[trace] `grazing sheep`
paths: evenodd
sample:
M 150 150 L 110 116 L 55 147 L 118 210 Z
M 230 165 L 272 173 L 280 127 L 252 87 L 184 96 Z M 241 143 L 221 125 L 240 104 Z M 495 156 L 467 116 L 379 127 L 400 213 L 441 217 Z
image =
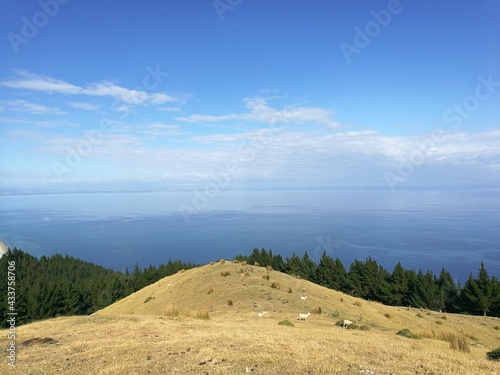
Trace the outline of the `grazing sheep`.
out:
M 347 326 L 353 324 L 353 322 L 349 320 L 344 320 L 343 324 L 343 328 L 347 328 Z
M 258 317 L 261 318 L 263 317 L 266 312 L 267 311 L 263 311 L 263 312 L 257 314 Z
M 298 319 L 302 321 L 306 321 L 307 319 L 311 314 L 309 311 L 307 314 L 305 314 L 299 313 L 299 317 Z
M 301 298 L 300 296 L 301 300 L 307 300 L 308 297 L 306 296 L 301 296 Z

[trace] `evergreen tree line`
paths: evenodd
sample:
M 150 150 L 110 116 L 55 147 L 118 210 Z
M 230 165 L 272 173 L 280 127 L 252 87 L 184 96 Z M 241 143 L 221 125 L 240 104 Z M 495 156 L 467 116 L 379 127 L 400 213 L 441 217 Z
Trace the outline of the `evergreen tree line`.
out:
M 122 273 L 71 257 L 58 254 L 49 257 L 43 256 L 39 259 L 16 248 L 0 258 L 0 291 L 4 297 L 0 306 L 0 316 L 5 317 L 10 307 L 8 303 L 8 262 L 15 261 L 15 303 L 16 321 L 18 325 L 27 323 L 36 320 L 68 315 L 87 315 L 99 310 L 126 296 L 182 269 L 188 269 L 198 266 L 191 263 L 184 263 L 180 261 L 170 261 L 158 267 L 150 266 L 142 269 L 136 264 L 131 274 L 127 269 Z M 1 327 L 7 328 L 6 317 L 1 321 Z
M 398 306 L 406 306 L 466 314 L 500 316 L 500 281 L 495 277 L 489 277 L 483 262 L 481 262 L 477 278 L 470 274 L 468 279 L 464 285 L 456 284 L 450 273 L 443 268 L 437 277 L 432 271 L 412 270 L 405 269 L 399 261 L 391 272 L 387 271 L 373 259 L 369 257 L 364 261 L 354 260 L 347 271 L 339 259 L 333 259 L 325 251 L 318 264 L 308 256 L 307 250 L 301 258 L 294 251 L 290 258 L 283 259 L 282 255 L 274 255 L 271 251 L 254 249 L 249 256 L 239 255 L 237 259 L 252 264 L 256 262 L 262 266 L 270 266 L 276 270 L 308 280 L 323 286 L 361 298 L 380 302 L 384 304 Z

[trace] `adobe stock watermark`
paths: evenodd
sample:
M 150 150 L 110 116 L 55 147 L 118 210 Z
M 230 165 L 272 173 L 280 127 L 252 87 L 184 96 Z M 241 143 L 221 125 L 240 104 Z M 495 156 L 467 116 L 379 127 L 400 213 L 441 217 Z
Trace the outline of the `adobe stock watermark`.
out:
M 390 24 L 394 16 L 402 12 L 403 8 L 399 0 L 389 0 L 386 9 L 382 9 L 378 11 L 371 10 L 370 14 L 373 20 L 368 21 L 363 28 L 356 26 L 354 29 L 355 33 L 352 44 L 342 42 L 339 46 L 347 63 L 351 63 L 353 54 L 358 54 L 370 44 L 372 40 L 378 36 L 382 31 L 385 28 Z
M 478 77 L 478 84 L 475 89 L 473 94 L 467 96 L 459 103 L 454 103 L 452 107 L 444 111 L 442 119 L 445 123 L 452 124 L 451 130 L 458 130 L 462 125 L 464 119 L 468 119 L 474 111 L 478 109 L 481 103 L 490 99 L 497 89 L 500 88 L 500 81 L 494 81 L 492 74 L 489 74 L 486 79 L 482 76 Z M 397 184 L 402 184 L 415 173 L 416 169 L 424 164 L 429 155 L 430 151 L 436 148 L 438 144 L 443 142 L 444 131 L 440 130 L 434 130 L 430 135 L 416 145 L 415 149 L 408 155 L 402 159 L 397 169 L 397 173 L 389 172 L 384 173 L 385 180 L 391 191 L 395 190 Z
M 100 146 L 104 139 L 105 135 L 111 133 L 113 125 L 116 121 L 107 119 L 101 120 L 97 129 L 83 132 L 83 138 L 77 143 L 75 147 L 66 146 L 66 154 L 64 162 L 53 162 L 51 166 L 53 171 L 59 180 L 66 175 L 71 173 L 83 163 L 84 158 L 92 154 L 96 148 Z M 137 91 L 151 91 L 157 88 L 159 84 L 163 81 L 163 78 L 167 76 L 167 73 L 161 71 L 158 64 L 154 69 L 150 65 L 145 68 L 147 72 L 142 81 L 142 85 L 133 88 Z M 123 120 L 131 113 L 128 108 L 119 119 Z M 111 106 L 119 103 L 116 99 Z
M 224 14 L 228 12 L 233 12 L 237 6 L 242 5 L 240 4 L 244 1 L 242 0 L 214 0 L 212 4 L 221 22 L 225 21 L 224 20 Z
M 315 262 L 319 264 L 324 252 L 333 259 L 334 251 L 338 250 L 342 245 L 347 244 L 346 242 L 339 240 L 333 240 L 329 234 L 326 238 L 320 237 L 316 237 L 316 241 L 318 244 L 313 251 L 312 258 Z
M 21 19 L 21 27 L 20 34 L 12 32 L 7 33 L 7 37 L 15 53 L 19 53 L 19 48 L 21 44 L 26 44 L 36 36 L 40 30 L 48 24 L 50 19 L 54 18 L 59 12 L 61 7 L 59 6 L 68 4 L 71 0 L 40 0 L 38 3 L 40 10 L 36 12 L 29 18 L 24 15 Z
M 194 189 L 191 204 L 181 203 L 178 206 L 178 210 L 182 215 L 186 224 L 190 225 L 190 218 L 193 214 L 197 214 L 207 208 L 212 200 L 216 198 L 223 190 L 228 188 L 231 183 L 234 179 L 238 178 L 242 171 L 243 166 L 255 161 L 259 153 L 272 143 L 276 134 L 282 130 L 284 126 L 276 127 L 275 122 L 271 122 L 270 131 L 264 134 L 259 134 L 251 141 L 246 141 L 240 145 L 234 158 L 226 162 L 225 167 L 221 170 L 215 173 L 210 173 L 210 181 L 205 183 L 202 189 Z

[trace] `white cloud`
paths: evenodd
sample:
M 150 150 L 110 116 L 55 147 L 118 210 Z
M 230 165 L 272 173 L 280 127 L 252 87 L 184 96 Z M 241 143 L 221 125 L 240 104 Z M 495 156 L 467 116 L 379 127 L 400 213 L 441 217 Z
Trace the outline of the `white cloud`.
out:
M 270 107 L 267 103 L 267 99 L 259 97 L 245 99 L 245 106 L 251 111 L 246 113 L 223 115 L 222 116 L 210 115 L 196 114 L 184 117 L 177 118 L 177 120 L 190 123 L 201 122 L 220 122 L 233 120 L 256 121 L 270 124 L 299 123 L 305 124 L 310 123 L 315 123 L 323 125 L 331 129 L 339 127 L 341 125 L 331 119 L 333 112 L 330 110 L 318 107 L 307 107 L 290 105 L 286 106 L 280 110 Z
M 74 108 L 79 109 L 90 111 L 93 111 L 99 109 L 99 106 L 97 105 L 84 102 L 68 102 L 68 105 Z
M 42 105 L 34 103 L 29 102 L 24 100 L 0 100 L 0 111 L 7 111 L 7 110 L 19 112 L 23 112 L 40 115 L 62 115 L 66 112 L 61 111 L 57 108 L 52 108 Z
M 16 70 L 17 78 L 0 82 L 0 86 L 16 89 L 20 89 L 50 93 L 57 93 L 67 95 L 84 95 L 98 97 L 109 97 L 124 103 L 132 105 L 155 105 L 164 104 L 170 102 L 178 102 L 180 99 L 164 93 L 150 93 L 143 91 L 133 89 L 129 89 L 119 86 L 107 81 L 92 83 L 84 87 L 77 86 L 51 77 L 30 73 L 25 70 Z

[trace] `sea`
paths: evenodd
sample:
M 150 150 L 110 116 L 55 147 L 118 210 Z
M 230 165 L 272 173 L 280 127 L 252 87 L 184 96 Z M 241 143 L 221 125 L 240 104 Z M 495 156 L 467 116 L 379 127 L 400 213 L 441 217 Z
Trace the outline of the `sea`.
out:
M 286 258 L 294 252 L 301 256 L 305 251 L 318 263 L 324 251 L 333 258 L 339 258 L 347 268 L 354 259 L 363 260 L 370 256 L 390 272 L 399 260 L 406 269 L 432 270 L 437 276 L 443 267 L 458 281 L 464 282 L 471 272 L 475 277 L 483 260 L 489 275 L 500 278 L 500 189 L 482 189 L 449 191 L 344 189 L 340 190 L 302 190 L 187 192 L 131 192 L 19 195 L 0 195 L 0 238 L 11 248 L 17 247 L 38 257 L 58 253 L 75 257 L 117 270 L 132 269 L 136 263 L 143 267 L 165 263 L 170 259 L 180 259 L 187 262 L 204 263 L 222 258 L 230 259 L 239 254 L 249 254 L 254 248 L 272 250 Z

